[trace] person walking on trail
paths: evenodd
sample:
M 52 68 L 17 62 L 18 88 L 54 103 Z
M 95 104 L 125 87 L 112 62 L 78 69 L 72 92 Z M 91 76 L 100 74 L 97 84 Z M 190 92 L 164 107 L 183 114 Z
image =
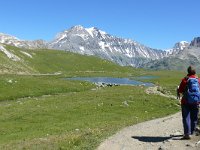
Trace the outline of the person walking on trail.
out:
M 200 80 L 197 76 L 196 74 L 196 70 L 191 66 L 189 66 L 187 70 L 188 73 L 186 77 L 183 78 L 179 86 L 178 91 L 179 95 L 181 92 L 182 96 L 181 102 L 182 118 L 183 126 L 184 130 L 184 134 L 182 138 L 183 139 L 191 139 L 191 137 L 190 135 L 194 134 L 194 132 L 196 128 L 198 120 L 199 107 L 200 101 L 200 89 L 199 84 L 200 86 Z

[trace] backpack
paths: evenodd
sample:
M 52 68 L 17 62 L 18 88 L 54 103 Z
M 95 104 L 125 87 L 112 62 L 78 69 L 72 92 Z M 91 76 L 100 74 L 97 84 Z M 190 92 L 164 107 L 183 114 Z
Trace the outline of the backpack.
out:
M 198 78 L 188 78 L 186 88 L 185 95 L 186 101 L 187 99 L 188 104 L 196 104 L 200 103 L 200 87 L 199 83 Z

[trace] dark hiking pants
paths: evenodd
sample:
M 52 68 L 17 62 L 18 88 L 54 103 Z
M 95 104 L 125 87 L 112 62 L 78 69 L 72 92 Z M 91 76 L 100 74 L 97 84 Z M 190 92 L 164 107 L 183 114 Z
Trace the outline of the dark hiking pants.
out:
M 198 120 L 199 107 L 200 106 L 196 105 L 183 104 L 182 107 L 182 117 L 184 132 L 185 135 L 189 135 L 194 133 L 194 131 L 196 128 Z

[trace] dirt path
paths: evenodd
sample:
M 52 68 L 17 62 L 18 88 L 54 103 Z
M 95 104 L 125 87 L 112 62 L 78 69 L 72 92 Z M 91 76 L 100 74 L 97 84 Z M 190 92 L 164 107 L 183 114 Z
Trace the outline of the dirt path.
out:
M 181 119 L 181 114 L 179 111 L 179 113 L 163 118 L 153 120 L 145 122 L 128 127 L 125 128 L 116 134 L 104 141 L 97 149 L 98 150 L 200 150 L 200 136 L 193 135 L 191 140 L 181 140 L 182 135 L 183 131 Z

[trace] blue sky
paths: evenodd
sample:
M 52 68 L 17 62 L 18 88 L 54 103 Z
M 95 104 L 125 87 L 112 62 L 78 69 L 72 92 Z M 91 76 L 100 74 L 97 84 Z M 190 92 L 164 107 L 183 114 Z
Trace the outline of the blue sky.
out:
M 106 32 L 119 37 L 132 39 L 150 47 L 164 49 L 173 47 L 176 42 L 184 40 L 190 41 L 195 37 L 200 36 L 200 0 L 1 0 L 0 5 L 0 32 L 16 36 L 21 39 L 31 40 L 42 39 L 49 41 L 55 37 L 57 33 L 76 25 L 81 25 L 88 28 L 94 26 Z

